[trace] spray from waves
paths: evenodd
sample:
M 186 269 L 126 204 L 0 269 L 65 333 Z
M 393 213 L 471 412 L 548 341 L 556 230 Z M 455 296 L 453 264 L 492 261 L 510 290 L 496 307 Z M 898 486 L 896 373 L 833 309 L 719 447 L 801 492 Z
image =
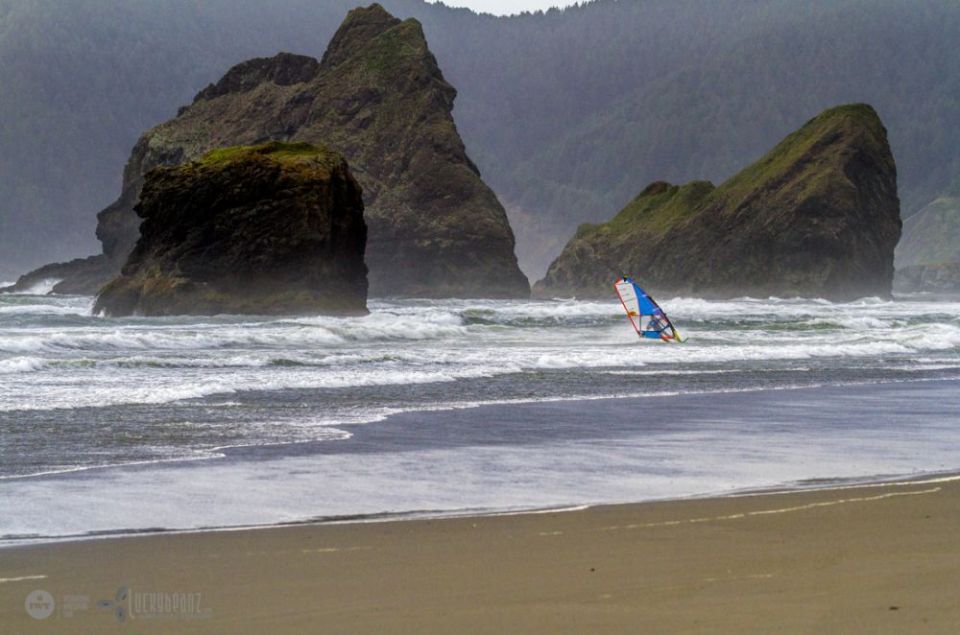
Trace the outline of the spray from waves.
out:
M 444 369 L 406 370 L 337 369 L 328 373 L 294 372 L 281 375 L 230 373 L 186 376 L 182 374 L 156 376 L 147 381 L 145 377 L 125 377 L 121 383 L 114 378 L 97 383 L 81 379 L 69 382 L 54 379 L 50 389 L 38 400 L 36 391 L 45 389 L 45 383 L 34 381 L 21 385 L 18 391 L 13 387 L 0 397 L 0 412 L 49 410 L 112 406 L 131 404 L 167 404 L 217 395 L 226 395 L 249 391 L 265 391 L 405 385 L 448 383 L 466 379 L 477 379 L 492 376 L 495 372 L 485 368 L 461 367 Z M 515 373 L 520 371 L 520 367 L 502 366 L 500 370 Z
M 37 317 L 56 315 L 62 316 L 73 315 L 86 317 L 90 311 L 90 304 L 85 302 L 83 304 L 77 305 L 46 303 L 22 303 L 6 305 L 0 305 L 0 316 L 32 315 Z
M 960 363 L 960 303 L 866 301 L 850 304 L 780 300 L 703 301 L 683 298 L 663 303 L 690 341 L 681 347 L 638 341 L 616 302 L 564 302 L 459 300 L 371 301 L 372 314 L 363 318 L 234 316 L 106 319 L 79 314 L 90 299 L 55 296 L 0 296 L 0 307 L 29 306 L 29 312 L 0 313 L 0 431 L 45 430 L 29 437 L 24 460 L 4 455 L 0 471 L 22 473 L 157 457 L 142 449 L 157 448 L 160 456 L 182 456 L 218 445 L 285 443 L 316 439 L 320 425 L 361 423 L 406 410 L 470 407 L 482 403 L 516 403 L 546 399 L 579 399 L 727 390 L 761 390 L 862 380 L 871 382 L 955 376 Z M 78 314 L 64 317 L 64 308 Z
M 892 328 L 922 324 L 937 320 L 960 324 L 960 304 L 914 302 L 908 304 L 874 298 L 845 303 L 832 303 L 826 300 L 772 299 L 763 300 L 750 298 L 721 301 L 681 297 L 663 301 L 674 321 L 688 328 L 749 330 L 758 328 L 784 331 L 845 329 Z M 490 302 L 475 302 L 467 307 L 459 307 L 465 325 L 525 327 L 581 327 L 618 325 L 624 320 L 621 308 L 614 302 L 587 302 L 565 300 L 550 302 L 517 302 L 507 305 Z
M 7 374 L 22 373 L 35 371 L 41 369 L 47 364 L 46 360 L 35 357 L 15 357 L 13 358 L 0 360 L 0 375 Z
M 559 328 L 578 330 L 603 328 L 622 336 L 623 315 L 613 302 L 549 302 L 441 301 L 430 304 L 371 303 L 372 314 L 361 318 L 316 317 L 254 320 L 241 322 L 219 319 L 192 321 L 164 319 L 106 320 L 91 318 L 86 328 L 26 330 L 4 334 L 0 341 L 0 351 L 24 354 L 62 350 L 128 350 L 161 351 L 297 346 L 307 348 L 380 342 L 421 342 L 504 335 L 531 327 L 549 331 Z M 773 336 L 778 330 L 792 338 L 799 331 L 829 331 L 837 329 L 854 332 L 928 325 L 933 319 L 960 326 L 960 305 L 915 304 L 908 308 L 888 301 L 831 305 L 796 301 L 711 301 L 681 298 L 674 300 L 669 309 L 675 321 L 705 339 L 728 331 Z M 89 302 L 66 304 L 51 300 L 49 304 L 8 305 L 0 303 L 0 313 L 88 313 Z
M 336 367 L 294 365 L 283 367 L 282 374 L 262 367 L 223 368 L 214 365 L 174 368 L 170 372 L 154 375 L 152 366 L 141 367 L 134 374 L 105 376 L 99 380 L 84 373 L 72 378 L 53 376 L 50 381 L 35 379 L 16 384 L 7 380 L 8 390 L 0 398 L 0 411 L 24 411 L 134 404 L 164 404 L 219 395 L 227 395 L 251 391 L 358 388 L 377 386 L 415 386 L 425 384 L 442 384 L 512 375 L 519 382 L 535 371 L 564 370 L 609 374 L 611 367 L 627 375 L 630 369 L 657 366 L 649 373 L 661 376 L 702 376 L 719 373 L 714 369 L 687 370 L 670 368 L 668 359 L 638 359 L 583 352 L 565 352 L 558 350 L 552 353 L 528 351 L 528 357 L 506 359 L 491 352 L 477 353 L 474 360 L 449 352 L 450 360 L 434 359 L 418 368 L 402 362 L 383 365 Z M 871 343 L 814 349 L 798 346 L 792 352 L 780 351 L 779 360 L 825 359 L 845 355 L 853 358 L 903 352 L 903 347 L 893 343 Z M 686 364 L 735 360 L 739 362 L 769 362 L 771 356 L 762 346 L 719 354 L 709 348 L 681 360 Z M 6 372 L 34 373 L 40 361 L 34 358 L 7 360 Z M 902 367 L 902 371 L 948 369 L 958 365 L 946 364 Z
M 591 372 L 634 369 L 693 370 L 707 366 L 740 369 L 774 361 L 818 360 L 817 365 L 850 366 L 874 359 L 902 367 L 917 355 L 954 357 L 960 345 L 960 304 L 872 301 L 843 304 L 788 300 L 753 300 L 713 301 L 679 298 L 671 302 L 671 313 L 691 339 L 683 347 L 637 342 L 614 302 L 444 301 L 371 302 L 372 314 L 362 318 L 309 317 L 293 318 L 143 318 L 124 320 L 91 319 L 78 327 L 38 318 L 35 325 L 0 326 L 0 368 L 5 390 L 0 391 L 0 410 L 48 409 L 138 403 L 161 404 L 241 391 L 438 383 L 513 375 L 522 383 L 524 376 L 552 370 L 582 371 L 587 386 Z M 52 298 L 55 307 L 72 306 L 67 300 Z
M 44 296 L 52 292 L 53 288 L 62 280 L 57 278 L 46 278 L 38 281 L 26 289 L 19 291 L 13 292 L 13 295 L 35 295 Z M 0 286 L 8 286 L 6 283 Z M 15 283 L 8 283 L 11 285 Z
M 585 302 L 566 300 L 555 302 L 537 302 L 515 303 L 508 306 L 486 305 L 480 303 L 476 306 L 468 307 L 460 311 L 460 315 L 466 325 L 496 326 L 522 328 L 527 327 L 554 327 L 558 326 L 575 327 L 606 325 L 622 322 L 623 318 L 618 306 L 607 302 Z
M 84 296 L 39 295 L 21 292 L 0 294 L 0 339 L 6 338 L 5 327 L 16 326 L 30 328 L 41 328 L 45 325 L 52 326 L 49 319 L 71 315 L 75 324 L 95 323 L 89 318 L 93 299 Z
M 475 341 L 472 346 L 356 349 L 320 348 L 311 352 L 308 345 L 326 341 L 330 332 L 299 329 L 268 334 L 243 332 L 214 334 L 211 338 L 202 333 L 170 335 L 144 332 L 87 334 L 79 337 L 64 337 L 66 344 L 58 342 L 64 349 L 82 351 L 96 347 L 109 352 L 126 349 L 129 354 L 96 359 L 87 357 L 46 359 L 33 356 L 22 356 L 0 361 L 0 372 L 26 372 L 45 367 L 198 368 L 323 367 L 340 365 L 426 363 L 443 366 L 488 365 L 492 371 L 524 369 L 577 367 L 632 366 L 651 364 L 696 363 L 774 359 L 784 360 L 829 357 L 852 357 L 948 350 L 960 347 L 960 325 L 935 324 L 922 326 L 877 330 L 871 338 L 859 333 L 801 338 L 796 334 L 776 331 L 754 335 L 748 344 L 741 343 L 736 333 L 722 330 L 701 337 L 685 347 L 663 347 L 658 344 L 620 347 L 621 333 L 614 333 L 613 339 L 594 337 L 592 346 L 558 346 L 555 341 L 538 345 L 531 341 L 507 349 L 487 347 Z M 152 344 L 157 351 L 169 350 L 166 356 L 139 354 Z M 230 353 L 230 346 L 253 345 L 253 350 Z M 49 338 L 38 348 L 52 350 L 55 338 Z M 27 349 L 35 348 L 37 342 L 25 339 L 18 341 Z M 204 353 L 188 355 L 179 354 L 192 349 Z M 370 343 L 377 343 L 376 334 L 370 334 Z M 16 348 L 7 341 L 3 346 Z
M 0 340 L 0 352 L 17 353 L 69 351 L 73 350 L 104 351 L 138 350 L 143 351 L 204 350 L 238 348 L 272 348 L 295 347 L 313 349 L 354 343 L 416 341 L 464 336 L 467 332 L 458 316 L 446 314 L 403 316 L 379 314 L 360 318 L 307 318 L 301 321 L 268 321 L 246 325 L 240 324 L 167 325 L 154 323 L 117 324 L 109 321 L 100 326 L 58 330 L 42 329 L 14 332 Z

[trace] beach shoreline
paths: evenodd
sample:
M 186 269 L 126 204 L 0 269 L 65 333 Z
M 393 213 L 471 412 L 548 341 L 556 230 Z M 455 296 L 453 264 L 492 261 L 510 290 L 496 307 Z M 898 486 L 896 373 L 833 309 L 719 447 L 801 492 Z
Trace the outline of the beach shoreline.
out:
M 263 523 L 185 528 L 153 528 L 126 530 L 122 529 L 60 536 L 29 536 L 0 539 L 0 554 L 3 550 L 94 541 L 173 535 L 180 535 L 262 530 L 308 526 L 336 526 L 340 525 L 415 522 L 578 512 L 592 509 L 690 501 L 787 495 L 795 493 L 836 491 L 840 490 L 903 486 L 960 481 L 960 467 L 950 470 L 856 477 L 820 478 L 809 482 L 776 484 L 765 486 L 739 488 L 727 491 L 695 493 L 687 495 L 615 502 L 593 502 L 512 508 L 416 510 L 314 517 L 295 520 Z
M 222 458 L 99 468 L 80 472 L 5 480 L 0 491 L 0 506 L 6 510 L 0 550 L 23 545 L 216 530 L 229 531 L 278 526 L 482 516 L 596 506 L 840 487 L 877 482 L 936 477 L 960 468 L 947 450 L 958 441 L 951 413 L 957 402 L 957 379 L 825 388 L 780 389 L 687 396 L 684 400 L 656 397 L 483 405 L 472 409 L 401 412 L 379 422 L 353 426 L 349 439 L 235 449 Z M 923 412 L 923 427 L 902 425 L 903 416 Z
M 953 597 L 960 574 L 960 550 L 953 539 L 960 514 L 960 476 L 954 475 L 783 492 L 595 506 L 582 509 L 368 523 L 317 523 L 222 531 L 170 533 L 21 546 L 0 550 L 0 621 L 12 632 L 128 632 L 134 618 L 138 633 L 174 629 L 186 633 L 290 632 L 634 632 L 715 631 L 723 632 L 900 631 L 922 628 L 939 633 L 960 622 L 960 607 Z M 34 590 L 46 590 L 60 606 L 86 596 L 89 608 L 35 620 L 24 610 L 25 597 Z M 153 594 L 180 594 L 182 609 L 160 614 L 144 603 Z M 125 621 L 96 604 L 102 600 L 123 604 L 114 597 L 122 587 L 129 591 Z M 187 608 L 187 596 L 199 598 Z

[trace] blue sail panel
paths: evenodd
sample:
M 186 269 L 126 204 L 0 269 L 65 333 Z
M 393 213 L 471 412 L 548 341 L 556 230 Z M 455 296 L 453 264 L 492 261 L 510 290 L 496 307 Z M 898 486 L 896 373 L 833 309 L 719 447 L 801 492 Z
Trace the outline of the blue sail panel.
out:
M 646 339 L 657 339 L 667 341 L 680 341 L 679 335 L 667 316 L 655 301 L 638 285 L 630 278 L 625 277 L 615 282 L 614 287 L 631 324 L 639 336 Z

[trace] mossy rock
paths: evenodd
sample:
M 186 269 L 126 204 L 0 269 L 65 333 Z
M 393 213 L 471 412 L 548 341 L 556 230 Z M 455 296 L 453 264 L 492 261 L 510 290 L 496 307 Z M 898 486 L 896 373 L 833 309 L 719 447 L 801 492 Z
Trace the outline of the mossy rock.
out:
M 367 285 L 364 255 L 366 237 L 361 190 L 342 157 L 324 147 L 301 143 L 271 143 L 223 148 L 208 153 L 196 161 L 175 167 L 159 167 L 148 174 L 136 210 L 143 220 L 140 239 L 119 276 L 102 288 L 94 310 L 111 316 L 239 313 L 244 314 L 365 314 Z
M 351 10 L 331 41 L 321 61 L 288 53 L 243 62 L 228 71 L 221 80 L 207 87 L 173 119 L 148 130 L 136 144 L 124 175 L 123 192 L 119 200 L 98 214 L 98 234 L 108 258 L 120 267 L 138 239 L 140 222 L 133 210 L 146 174 L 155 168 L 200 160 L 201 166 L 232 160 L 240 148 L 267 140 L 323 144 L 346 158 L 362 188 L 369 235 L 367 254 L 372 294 L 383 296 L 452 297 L 528 297 L 530 285 L 517 264 L 514 238 L 505 211 L 468 156 L 451 115 L 456 91 L 445 79 L 416 19 L 399 20 L 377 4 Z M 279 160 L 301 158 L 302 146 L 285 146 L 284 150 L 262 149 Z
M 717 187 L 703 180 L 676 186 L 662 181 L 651 184 L 607 223 L 580 228 L 534 289 L 539 296 L 608 296 L 610 283 L 622 272 L 631 274 L 657 292 L 706 296 L 807 296 L 843 299 L 868 295 L 890 296 L 893 276 L 893 251 L 901 232 L 895 166 L 883 125 L 874 110 L 862 103 L 828 109 L 785 138 L 766 155 Z

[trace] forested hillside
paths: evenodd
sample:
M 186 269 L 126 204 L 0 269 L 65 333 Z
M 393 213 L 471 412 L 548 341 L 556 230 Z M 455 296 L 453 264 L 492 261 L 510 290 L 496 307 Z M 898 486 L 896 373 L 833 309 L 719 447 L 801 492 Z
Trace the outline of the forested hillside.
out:
M 602 0 L 568 10 L 497 18 L 412 0 L 386 0 L 382 3 L 397 16 L 419 18 L 446 77 L 459 91 L 454 114 L 470 155 L 511 213 L 522 264 L 536 278 L 580 222 L 608 219 L 651 180 L 724 179 L 762 154 L 775 141 L 826 107 L 845 102 L 870 102 L 886 124 L 898 169 L 905 216 L 931 201 L 960 171 L 960 4 L 952 0 L 822 0 L 810 3 L 781 0 Z M 0 0 L 0 274 L 54 259 L 99 251 L 93 235 L 94 215 L 118 194 L 122 168 L 133 142 L 144 129 L 168 117 L 237 61 L 283 50 L 318 56 L 353 2 L 346 0 L 161 0 L 133 3 L 126 0 Z

